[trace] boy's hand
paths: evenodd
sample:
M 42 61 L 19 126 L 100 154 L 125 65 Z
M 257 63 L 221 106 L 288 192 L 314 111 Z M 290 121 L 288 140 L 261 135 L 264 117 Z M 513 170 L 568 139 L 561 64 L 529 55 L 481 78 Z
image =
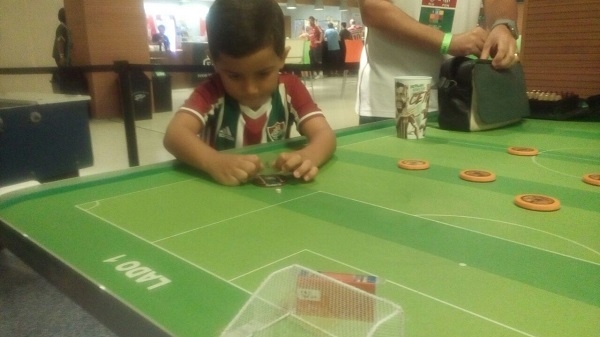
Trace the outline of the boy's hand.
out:
M 291 172 L 295 178 L 302 179 L 305 181 L 309 181 L 313 179 L 317 174 L 319 170 L 318 167 L 309 159 L 301 157 L 303 156 L 298 152 L 286 152 L 279 154 L 275 162 L 274 167 L 279 170 L 283 172 Z
M 248 181 L 260 172 L 263 167 L 260 158 L 256 155 L 242 155 L 218 153 L 209 169 L 207 170 L 211 177 L 223 185 L 234 186 L 242 184 Z

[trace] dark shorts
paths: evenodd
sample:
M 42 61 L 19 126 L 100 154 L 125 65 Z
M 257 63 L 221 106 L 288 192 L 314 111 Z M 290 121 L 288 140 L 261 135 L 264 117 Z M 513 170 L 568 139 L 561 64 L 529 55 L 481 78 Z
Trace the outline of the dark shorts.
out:
M 320 47 L 310 48 L 309 54 L 310 60 L 311 65 L 312 64 L 321 64 L 322 62 L 322 46 L 318 46 Z

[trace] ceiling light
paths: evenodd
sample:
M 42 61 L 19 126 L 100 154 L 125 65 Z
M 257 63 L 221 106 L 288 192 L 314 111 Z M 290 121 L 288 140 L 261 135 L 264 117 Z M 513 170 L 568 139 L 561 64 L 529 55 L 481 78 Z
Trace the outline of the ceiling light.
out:
M 287 3 L 286 8 L 289 9 L 295 9 L 297 8 L 296 4 L 296 0 L 287 0 Z

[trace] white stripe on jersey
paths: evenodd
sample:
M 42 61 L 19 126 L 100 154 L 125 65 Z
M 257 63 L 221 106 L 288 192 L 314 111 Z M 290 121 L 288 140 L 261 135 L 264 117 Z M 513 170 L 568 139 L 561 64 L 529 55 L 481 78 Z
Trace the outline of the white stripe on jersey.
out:
M 240 110 L 240 115 L 238 119 L 236 145 L 236 147 L 243 147 L 243 143 L 245 138 L 246 122 L 243 116 L 244 115 L 254 120 L 255 120 L 266 114 L 265 122 L 261 130 L 261 143 L 267 143 L 266 134 L 266 128 L 272 109 L 272 98 L 269 98 L 263 105 L 256 110 L 250 108 L 244 105 L 239 104 Z
M 202 124 L 206 124 L 206 119 L 203 115 L 196 111 L 192 109 L 185 107 L 181 107 L 180 110 L 184 110 L 189 112 L 193 114 L 194 115 L 199 118 L 202 123 Z
M 305 120 L 311 117 L 316 115 L 320 115 L 324 116 L 324 114 L 320 111 L 316 111 L 311 113 L 310 113 L 304 116 L 298 121 L 298 125 L 299 125 Z

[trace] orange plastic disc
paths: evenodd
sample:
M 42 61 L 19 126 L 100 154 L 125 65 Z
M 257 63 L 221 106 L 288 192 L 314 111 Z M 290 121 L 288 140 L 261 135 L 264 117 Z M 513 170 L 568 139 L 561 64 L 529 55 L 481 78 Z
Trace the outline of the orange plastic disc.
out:
M 410 159 L 403 159 L 398 161 L 398 167 L 403 169 L 412 170 L 424 170 L 429 168 L 429 162 L 424 160 Z
M 560 209 L 560 201 L 557 199 L 549 196 L 534 194 L 522 194 L 516 196 L 514 200 L 515 204 L 520 207 L 530 210 L 539 211 L 555 211 Z
M 514 146 L 512 146 L 508 148 L 508 153 L 515 155 L 524 156 L 534 156 L 538 154 L 539 152 L 536 148 L 528 147 Z
M 589 174 L 586 174 L 584 175 L 582 180 L 587 183 L 593 185 L 600 186 L 600 173 L 593 173 Z
M 492 172 L 484 170 L 468 169 L 470 170 L 464 170 L 460 172 L 459 177 L 464 180 L 474 182 L 491 182 L 496 180 L 496 175 Z

